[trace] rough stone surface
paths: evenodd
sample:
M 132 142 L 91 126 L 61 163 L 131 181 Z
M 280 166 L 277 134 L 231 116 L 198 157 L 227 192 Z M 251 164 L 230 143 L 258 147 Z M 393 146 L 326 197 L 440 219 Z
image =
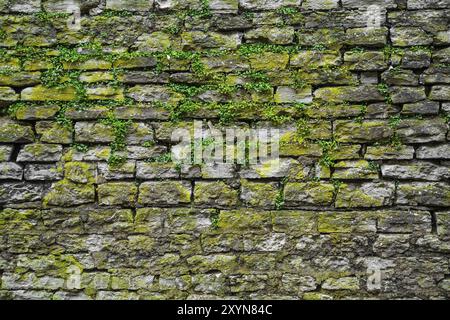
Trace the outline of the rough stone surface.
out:
M 0 299 L 90 300 L 215 299 L 225 300 L 330 299 L 446 300 L 450 298 L 449 256 L 450 250 L 450 1 L 443 0 L 0 0 Z M 279 146 L 249 139 L 222 148 L 220 134 L 231 130 L 244 130 L 250 137 L 254 129 L 279 129 Z M 67 5 L 81 7 L 81 30 L 68 23 Z M 199 161 L 197 153 L 214 156 L 216 163 Z M 281 157 L 268 160 L 262 153 L 266 148 Z M 257 159 L 248 154 L 249 150 L 261 151 Z M 193 126 L 202 123 L 203 135 Z M 185 161 L 177 161 L 180 154 L 186 155 Z M 381 282 L 372 281 L 380 273 Z

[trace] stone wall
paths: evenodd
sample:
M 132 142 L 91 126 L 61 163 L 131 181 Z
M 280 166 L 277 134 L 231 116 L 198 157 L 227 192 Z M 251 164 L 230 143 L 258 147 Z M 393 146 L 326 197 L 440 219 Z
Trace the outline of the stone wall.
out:
M 293 299 L 399 298 L 449 298 L 450 137 L 449 132 L 450 96 L 450 1 L 444 0 L 99 0 L 0 0 L 0 299 L 141 299 L 252 298 Z M 278 128 L 281 132 L 281 167 L 277 171 L 266 165 L 178 165 L 170 159 L 171 133 L 176 127 L 190 128 L 195 119 L 219 128 Z M 67 7 L 74 8 L 75 14 L 66 14 Z

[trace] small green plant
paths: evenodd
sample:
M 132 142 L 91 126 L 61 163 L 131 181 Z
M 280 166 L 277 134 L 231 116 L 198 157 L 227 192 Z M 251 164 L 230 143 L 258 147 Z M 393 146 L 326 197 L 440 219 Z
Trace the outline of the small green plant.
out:
M 216 88 L 220 93 L 228 95 L 234 93 L 237 89 L 237 87 L 232 85 L 227 84 L 222 82 L 217 85 Z
M 176 104 L 166 104 L 162 106 L 170 112 L 170 120 L 173 122 L 177 122 L 179 121 L 184 117 L 182 116 L 191 115 L 200 108 L 200 104 L 191 100 L 192 99 L 185 99 Z
M 308 121 L 306 118 L 302 118 L 298 120 L 296 124 L 297 131 L 296 132 L 296 137 L 299 143 L 303 143 L 303 141 L 309 137 L 311 133 L 311 129 Z
M 447 113 L 443 112 L 442 114 L 441 112 L 441 116 L 446 123 L 450 123 L 450 113 Z
M 107 161 L 108 165 L 112 168 L 119 168 L 123 166 L 126 163 L 127 159 L 126 157 L 119 155 L 115 154 L 111 154 Z
M 254 83 L 248 83 L 244 84 L 244 88 L 249 91 L 253 91 L 261 93 L 264 92 L 270 92 L 273 88 L 271 84 L 263 82 L 258 82 Z
M 335 151 L 338 150 L 339 146 L 338 142 L 334 140 L 322 140 L 318 142 L 320 143 L 319 144 L 322 148 L 322 156 L 319 161 L 320 164 L 324 166 L 329 168 L 333 168 L 335 164 L 335 159 L 332 154 L 334 150 Z
M 294 110 L 300 115 L 303 115 L 307 109 L 308 107 L 308 105 L 304 103 L 295 103 L 293 106 Z
M 100 120 L 100 123 L 112 127 L 114 135 L 114 141 L 110 144 L 111 150 L 111 154 L 108 161 L 109 165 L 113 167 L 118 167 L 122 165 L 126 162 L 126 157 L 117 155 L 117 152 L 122 151 L 126 148 L 126 138 L 128 134 L 130 128 L 132 124 L 132 120 L 122 120 L 115 117 L 113 112 L 109 112 L 106 118 Z
M 72 131 L 73 129 L 73 120 L 67 117 L 66 113 L 68 106 L 69 105 L 63 105 L 58 112 L 55 117 L 56 122 L 63 127 L 68 129 Z
M 208 89 L 207 86 L 198 86 L 182 84 L 174 83 L 170 83 L 172 84 L 169 84 L 170 89 L 174 91 L 182 94 L 189 98 L 191 98 L 204 92 Z
M 178 174 L 181 175 L 182 173 L 182 164 L 180 163 L 176 163 L 175 165 L 175 169 Z
M 26 108 L 29 104 L 28 104 L 24 102 L 18 102 L 11 104 L 7 109 L 6 114 L 11 117 L 14 118 L 16 118 L 16 114 L 18 110 L 22 108 Z
M 366 115 L 367 111 L 367 105 L 361 105 L 360 108 L 360 112 L 359 116 L 355 119 L 356 122 L 361 124 L 363 121 Z
M 420 52 L 424 53 L 429 54 L 431 55 L 433 51 L 433 48 L 428 46 L 414 46 L 408 49 L 412 51 L 413 52 Z
M 372 161 L 369 161 L 368 166 L 368 170 L 375 173 L 378 173 L 380 169 L 380 165 L 376 162 Z
M 75 150 L 79 152 L 84 153 L 88 152 L 89 148 L 87 145 L 79 143 L 73 143 L 72 146 Z
M 199 54 L 195 54 L 192 58 L 191 67 L 193 73 L 198 77 L 206 77 L 207 75 L 206 69 L 205 66 L 201 60 Z
M 112 152 L 124 150 L 126 146 L 126 137 L 131 126 L 132 122 L 129 120 L 120 120 L 114 117 L 112 113 L 110 113 L 107 118 L 101 120 L 101 123 L 108 126 L 112 126 L 115 138 L 111 145 Z
M 291 7 L 282 7 L 277 9 L 277 13 L 282 15 L 287 16 L 293 15 L 299 12 L 297 8 Z
M 322 44 L 315 44 L 312 48 L 313 51 L 317 51 L 321 52 L 326 50 L 327 49 L 326 45 Z
M 101 16 L 108 18 L 119 17 L 128 17 L 132 16 L 132 12 L 123 10 L 117 10 L 107 9 L 102 12 Z
M 396 133 L 395 131 L 390 140 L 390 146 L 397 150 L 401 150 L 402 146 L 402 142 L 397 132 Z
M 246 11 L 242 13 L 243 17 L 248 20 L 252 20 L 255 16 L 254 12 L 248 11 Z
M 332 184 L 334 188 L 333 194 L 334 196 L 334 198 L 336 198 L 341 188 L 342 188 L 343 182 L 339 180 L 335 179 L 331 179 L 330 181 Z
M 170 152 L 169 152 L 147 159 L 146 162 L 153 163 L 171 163 L 172 161 L 172 156 Z
M 199 18 L 207 18 L 211 16 L 212 15 L 211 11 L 209 7 L 209 0 L 201 0 L 200 3 L 200 8 L 196 9 L 191 9 L 186 11 L 185 15 L 187 16 Z
M 37 13 L 34 16 L 42 22 L 47 23 L 52 23 L 55 19 L 62 18 L 68 18 L 70 17 L 70 13 L 59 13 L 42 11 Z
M 351 53 L 358 54 L 366 52 L 366 49 L 364 48 L 358 47 L 354 47 L 356 48 L 352 48 L 350 51 Z
M 279 191 L 275 199 L 275 206 L 276 210 L 282 210 L 285 204 L 284 193 L 284 184 L 283 182 L 282 187 Z
M 235 119 L 238 114 L 241 110 L 245 110 L 247 107 L 251 109 L 252 105 L 253 104 L 245 102 L 239 103 L 229 102 L 231 103 L 226 103 L 218 105 L 218 108 L 219 120 L 221 124 L 225 124 L 229 123 Z
M 267 104 L 264 108 L 262 112 L 262 115 L 263 119 L 270 121 L 276 125 L 280 125 L 284 123 L 290 122 L 294 121 L 291 115 L 282 113 L 283 110 L 279 108 L 279 107 L 275 105 Z
M 400 115 L 396 115 L 389 118 L 388 123 L 389 127 L 393 129 L 396 129 L 399 125 L 401 123 L 402 119 Z
M 141 145 L 146 148 L 150 148 L 155 146 L 155 142 L 153 141 L 146 141 Z
M 404 50 L 402 49 L 391 46 L 385 46 L 383 50 L 385 58 L 386 61 L 390 60 L 393 54 L 394 55 L 403 56 L 404 54 Z
M 288 46 L 268 44 L 242 44 L 238 49 L 238 53 L 243 56 L 247 56 L 259 54 L 266 52 L 277 53 L 298 53 L 304 49 L 300 46 Z
M 210 227 L 212 230 L 216 230 L 219 229 L 219 214 L 220 213 L 216 212 L 212 214 L 211 213 L 210 218 L 211 223 Z
M 182 28 L 179 22 L 170 25 L 164 29 L 167 33 L 174 35 L 178 35 L 181 32 Z

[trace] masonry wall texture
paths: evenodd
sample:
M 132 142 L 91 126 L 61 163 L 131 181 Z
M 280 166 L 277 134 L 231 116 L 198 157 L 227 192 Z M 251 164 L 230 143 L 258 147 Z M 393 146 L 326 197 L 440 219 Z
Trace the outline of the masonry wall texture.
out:
M 308 299 L 395 298 L 448 299 L 450 290 L 450 133 L 450 0 L 145 0 L 0 0 L 0 299 Z M 175 165 L 170 158 L 171 133 L 176 127 L 191 128 L 195 119 L 219 128 L 277 128 L 281 130 L 281 165 L 278 171 L 266 165 Z M 72 4 L 81 8 L 81 28 L 70 27 L 67 6 Z M 379 26 L 366 26 L 377 14 L 366 14 L 370 5 L 380 6 Z M 381 272 L 380 287 L 369 285 L 376 270 Z

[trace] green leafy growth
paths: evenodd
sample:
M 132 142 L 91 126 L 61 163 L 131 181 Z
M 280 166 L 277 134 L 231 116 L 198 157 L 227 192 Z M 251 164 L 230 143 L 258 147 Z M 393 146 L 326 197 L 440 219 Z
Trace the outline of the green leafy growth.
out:
M 389 126 L 393 129 L 396 129 L 399 125 L 401 123 L 402 119 L 400 115 L 396 115 L 389 118 L 388 122 Z
M 231 102 L 229 103 L 225 103 L 218 106 L 219 119 L 221 124 L 227 124 L 233 121 L 236 117 L 241 111 L 246 109 L 246 107 L 251 107 L 251 103 L 245 102 L 237 103 Z
M 24 102 L 16 102 L 12 104 L 6 109 L 6 114 L 12 118 L 16 118 L 16 114 L 18 110 L 23 108 L 27 108 L 29 104 L 28 104 Z
M 174 83 L 170 83 L 172 84 L 169 84 L 170 89 L 175 92 L 180 93 L 189 98 L 191 98 L 205 92 L 208 88 L 207 86 L 197 86 L 182 84 Z
M 111 126 L 113 129 L 115 140 L 111 143 L 111 152 L 121 151 L 126 148 L 126 138 L 128 134 L 132 121 L 130 120 L 122 120 L 118 119 L 111 113 L 113 112 L 109 113 L 107 118 L 101 120 L 101 123 L 105 125 Z
M 281 124 L 293 121 L 293 119 L 291 115 L 287 114 L 283 114 L 282 109 L 279 107 L 275 105 L 267 104 L 263 110 L 262 115 L 263 119 L 270 121 L 275 124 L 277 125 L 281 125 Z
M 123 166 L 126 163 L 127 159 L 126 157 L 119 155 L 115 154 L 111 154 L 107 162 L 110 168 L 119 168 Z
M 335 179 L 331 179 L 331 181 L 330 181 L 332 184 L 334 188 L 334 189 L 333 193 L 335 199 L 336 198 L 342 186 L 343 182 L 339 180 Z
M 190 99 L 186 99 L 176 104 L 165 104 L 164 107 L 166 109 L 170 112 L 170 119 L 172 122 L 176 122 L 180 121 L 183 117 L 185 117 L 194 113 L 200 108 L 200 104 L 195 102 Z
M 238 49 L 238 53 L 243 56 L 247 56 L 259 54 L 266 52 L 279 53 L 297 53 L 302 50 L 302 46 L 287 46 L 268 44 L 242 44 Z
M 284 180 L 281 183 L 280 190 L 279 190 L 277 195 L 276 195 L 274 203 L 275 205 L 276 210 L 282 210 L 285 204 L 284 191 L 284 189 L 285 183 L 288 181 Z
M 359 53 L 363 53 L 367 51 L 366 50 L 365 48 L 358 47 L 354 47 L 356 48 L 352 48 L 350 51 L 350 52 L 355 54 Z
M 74 143 L 73 145 L 72 143 L 72 147 L 77 151 L 82 153 L 86 153 L 89 149 L 89 147 L 87 145 L 78 143 Z
M 397 150 L 401 150 L 402 146 L 402 142 L 397 132 L 394 132 L 393 136 L 391 137 L 390 142 L 391 147 L 392 147 Z
M 252 20 L 255 16 L 255 13 L 250 11 L 244 11 L 242 14 L 244 18 L 248 20 Z
M 67 117 L 66 112 L 69 106 L 70 105 L 62 105 L 55 117 L 56 122 L 63 127 L 73 131 L 74 126 L 73 124 L 73 120 Z
M 391 46 L 385 46 L 383 50 L 386 62 L 392 58 L 392 55 L 396 55 L 403 56 L 404 54 L 404 50 L 400 48 L 398 48 Z
M 211 17 L 212 14 L 210 9 L 209 6 L 209 0 L 201 0 L 200 3 L 200 8 L 198 9 L 190 9 L 186 11 L 185 15 L 187 16 L 194 17 L 202 19 L 203 18 L 207 18 Z
M 211 213 L 210 218 L 211 223 L 210 228 L 213 230 L 218 230 L 219 226 L 218 224 L 219 222 L 219 214 L 220 213 L 216 212 L 212 214 Z
M 296 8 L 292 7 L 282 7 L 277 9 L 277 13 L 286 16 L 290 16 L 298 13 L 300 11 Z
M 109 112 L 107 118 L 99 120 L 103 124 L 112 127 L 114 135 L 114 141 L 110 144 L 111 150 L 111 154 L 108 162 L 111 167 L 119 167 L 123 165 L 126 161 L 126 157 L 118 155 L 117 156 L 117 152 L 122 151 L 126 148 L 126 138 L 129 132 L 129 130 L 132 124 L 132 120 L 122 120 L 115 117 L 113 112 Z
M 366 115 L 367 111 L 367 105 L 361 105 L 360 108 L 360 112 L 359 116 L 355 119 L 356 122 L 361 124 L 363 121 Z
M 441 116 L 444 120 L 446 123 L 450 123 L 450 113 L 443 112 L 442 111 Z
M 50 12 L 43 11 L 36 13 L 35 16 L 37 19 L 44 23 L 50 23 L 54 22 L 55 19 L 64 18 L 68 18 L 70 17 L 70 13 L 62 13 Z
M 311 132 L 311 128 L 310 128 L 308 120 L 306 118 L 302 118 L 298 120 L 297 119 L 296 128 L 297 128 L 296 135 L 297 138 L 299 143 L 303 143 L 305 139 L 306 139 L 310 136 Z
M 129 17 L 133 15 L 133 13 L 129 11 L 123 10 L 115 10 L 107 9 L 102 12 L 101 16 L 108 18 L 117 17 Z
M 429 46 L 414 46 L 408 49 L 412 51 L 413 52 L 418 52 L 425 53 L 431 55 L 433 51 L 433 48 Z
M 269 78 L 266 73 L 265 73 L 261 71 L 246 71 L 239 74 L 249 80 L 251 81 L 246 83 L 245 82 L 244 87 L 245 89 L 250 91 L 261 92 L 268 92 L 272 90 L 272 86 L 269 81 Z
M 151 148 L 155 146 L 155 142 L 153 141 L 146 141 L 141 145 L 146 148 Z

